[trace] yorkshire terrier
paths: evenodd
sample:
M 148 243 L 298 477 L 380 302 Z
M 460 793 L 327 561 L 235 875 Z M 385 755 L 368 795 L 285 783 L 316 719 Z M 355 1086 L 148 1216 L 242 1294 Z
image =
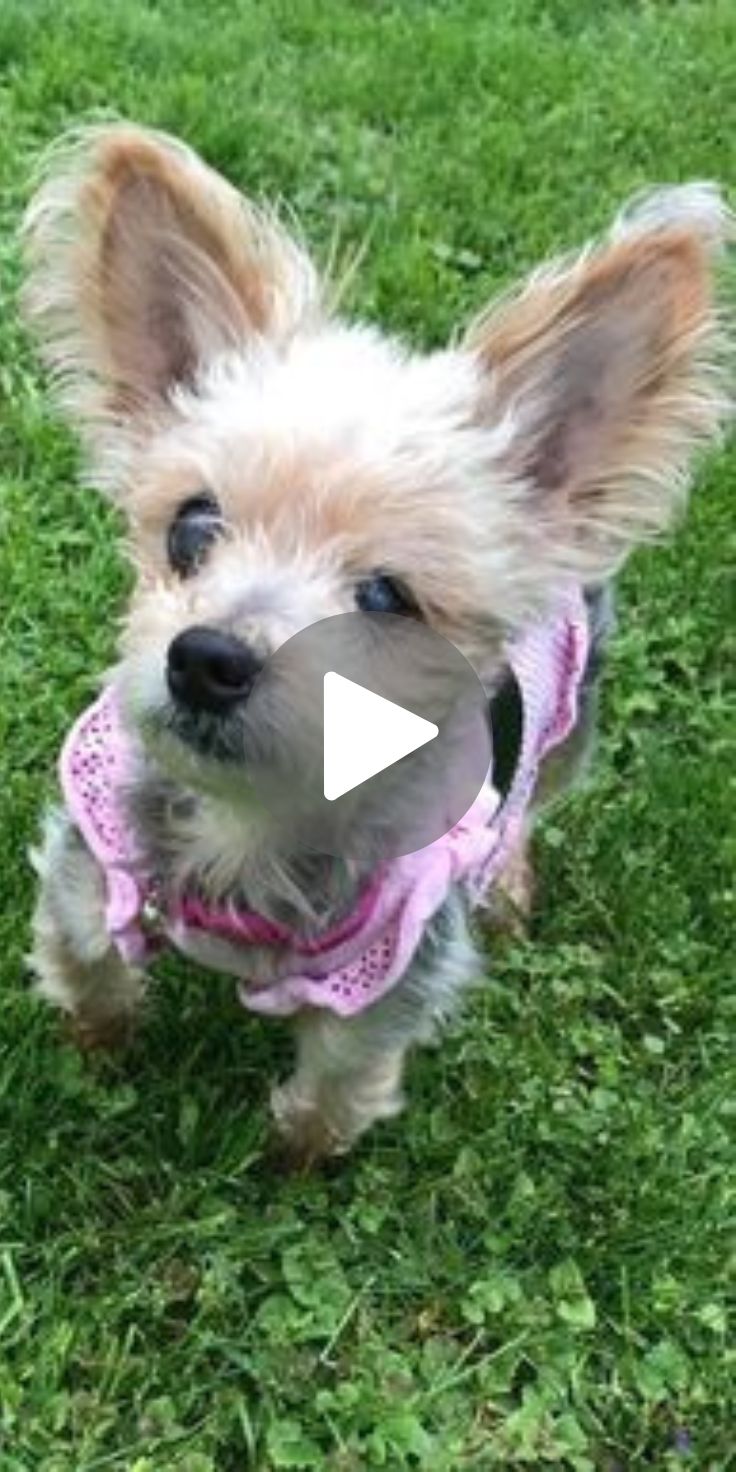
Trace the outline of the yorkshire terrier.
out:
M 117 666 L 65 745 L 61 766 L 65 805 L 50 813 L 35 861 L 40 880 L 32 961 L 39 991 L 67 1014 L 82 1045 L 109 1045 L 126 1036 L 144 995 L 146 963 L 167 943 L 237 978 L 246 1007 L 296 1018 L 297 1067 L 271 1097 L 277 1129 L 297 1154 L 313 1158 L 345 1151 L 376 1120 L 398 1112 L 406 1050 L 427 1037 L 485 965 L 473 941 L 473 911 L 484 897 L 509 896 L 522 912 L 530 900 L 529 834 L 540 805 L 571 785 L 589 746 L 601 652 L 610 618 L 611 580 L 631 548 L 663 531 L 683 504 L 694 453 L 715 439 L 727 414 L 722 325 L 715 301 L 716 264 L 732 228 L 717 187 L 706 183 L 664 188 L 631 202 L 601 241 L 543 267 L 490 307 L 450 347 L 421 356 L 369 325 L 343 323 L 303 245 L 176 140 L 124 123 L 85 131 L 56 153 L 27 217 L 28 307 L 63 406 L 87 444 L 90 478 L 124 509 L 136 581 Z M 421 620 L 457 647 L 481 677 L 493 714 L 494 745 L 506 748 L 505 775 L 438 844 L 391 862 L 381 873 L 288 843 L 253 797 L 243 732 L 249 694 L 265 659 L 301 629 L 355 609 Z

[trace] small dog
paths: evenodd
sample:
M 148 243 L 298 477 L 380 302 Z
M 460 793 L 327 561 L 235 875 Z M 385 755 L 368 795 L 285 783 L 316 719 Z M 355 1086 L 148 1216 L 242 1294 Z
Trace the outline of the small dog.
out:
M 296 1152 L 308 1159 L 345 1151 L 373 1121 L 398 1112 L 404 1058 L 483 968 L 471 938 L 471 890 L 465 870 L 455 872 L 398 966 L 395 950 L 363 1007 L 292 987 L 295 958 L 329 952 L 328 974 L 364 963 L 366 919 L 353 920 L 373 877 L 359 866 L 283 845 L 249 789 L 240 723 L 255 670 L 294 633 L 324 618 L 358 608 L 419 618 L 451 640 L 480 674 L 495 709 L 495 735 L 502 745 L 514 720 L 533 721 L 521 680 L 521 713 L 502 699 L 518 650 L 544 646 L 557 671 L 561 639 L 577 643 L 561 689 L 554 673 L 554 718 L 532 750 L 511 733 L 512 820 L 481 877 L 525 910 L 529 894 L 528 832 L 541 801 L 570 785 L 587 748 L 613 576 L 631 547 L 662 531 L 683 504 L 693 453 L 714 439 L 726 415 L 721 325 L 714 301 L 714 264 L 731 231 L 728 211 L 712 184 L 664 188 L 632 203 L 601 242 L 543 268 L 480 316 L 455 346 L 420 357 L 371 327 L 342 323 L 303 246 L 176 140 L 124 124 L 89 129 L 58 153 L 27 217 L 28 306 L 66 411 L 85 437 L 92 479 L 124 508 L 137 580 L 117 666 L 101 698 L 76 728 L 61 767 L 67 808 L 51 813 L 35 863 L 42 883 L 34 924 L 33 967 L 41 993 L 67 1013 L 82 1044 L 106 1046 L 126 1035 L 144 993 L 144 965 L 164 940 L 239 977 L 246 1006 L 297 1015 L 296 1072 L 272 1096 L 277 1129 Z M 380 941 L 405 934 L 405 915 L 385 912 Z M 393 893 L 399 908 L 422 880 L 422 861 Z

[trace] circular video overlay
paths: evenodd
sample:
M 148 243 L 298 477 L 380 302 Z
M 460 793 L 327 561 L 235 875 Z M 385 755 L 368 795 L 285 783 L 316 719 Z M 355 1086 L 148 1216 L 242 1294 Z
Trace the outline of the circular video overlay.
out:
M 472 666 L 449 641 L 415 620 L 390 614 L 349 613 L 322 620 L 292 637 L 270 658 L 255 683 L 245 711 L 245 755 L 253 792 L 283 830 L 285 843 L 360 863 L 378 862 L 420 849 L 442 836 L 466 814 L 487 778 L 491 754 L 486 694 Z

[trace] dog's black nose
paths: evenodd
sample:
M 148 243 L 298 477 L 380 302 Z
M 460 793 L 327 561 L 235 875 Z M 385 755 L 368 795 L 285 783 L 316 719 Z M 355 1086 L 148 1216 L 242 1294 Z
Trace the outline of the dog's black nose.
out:
M 235 636 L 204 626 L 195 626 L 185 630 L 174 639 L 169 648 L 167 670 L 169 688 L 175 699 L 193 710 L 224 714 L 246 699 L 263 663 L 250 648 Z

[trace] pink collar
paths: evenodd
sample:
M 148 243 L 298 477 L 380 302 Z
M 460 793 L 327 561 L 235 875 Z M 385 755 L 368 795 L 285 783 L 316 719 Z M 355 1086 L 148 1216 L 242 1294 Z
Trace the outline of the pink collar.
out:
M 571 731 L 576 715 L 578 689 L 588 650 L 588 621 L 581 595 L 574 589 L 565 594 L 556 617 L 533 626 L 509 648 L 509 662 L 519 684 L 523 709 L 523 735 L 517 768 L 505 803 L 487 784 L 463 819 L 432 845 L 383 865 L 348 917 L 315 938 L 300 937 L 285 926 L 256 913 L 209 905 L 193 894 L 165 896 L 147 867 L 122 799 L 140 758 L 134 740 L 123 727 L 115 687 L 109 685 L 77 721 L 64 744 L 60 764 L 61 783 L 69 812 L 104 873 L 107 891 L 106 920 L 110 937 L 128 962 L 143 963 L 167 941 L 208 964 L 241 976 L 240 998 L 252 1010 L 284 1016 L 306 1005 L 327 1007 L 341 1015 L 350 1015 L 377 1000 L 404 975 L 430 919 L 455 885 L 463 885 L 471 903 L 478 901 L 501 868 L 519 833 L 543 755 Z M 264 987 L 247 987 L 248 949 L 254 946 L 272 948 L 275 980 Z

